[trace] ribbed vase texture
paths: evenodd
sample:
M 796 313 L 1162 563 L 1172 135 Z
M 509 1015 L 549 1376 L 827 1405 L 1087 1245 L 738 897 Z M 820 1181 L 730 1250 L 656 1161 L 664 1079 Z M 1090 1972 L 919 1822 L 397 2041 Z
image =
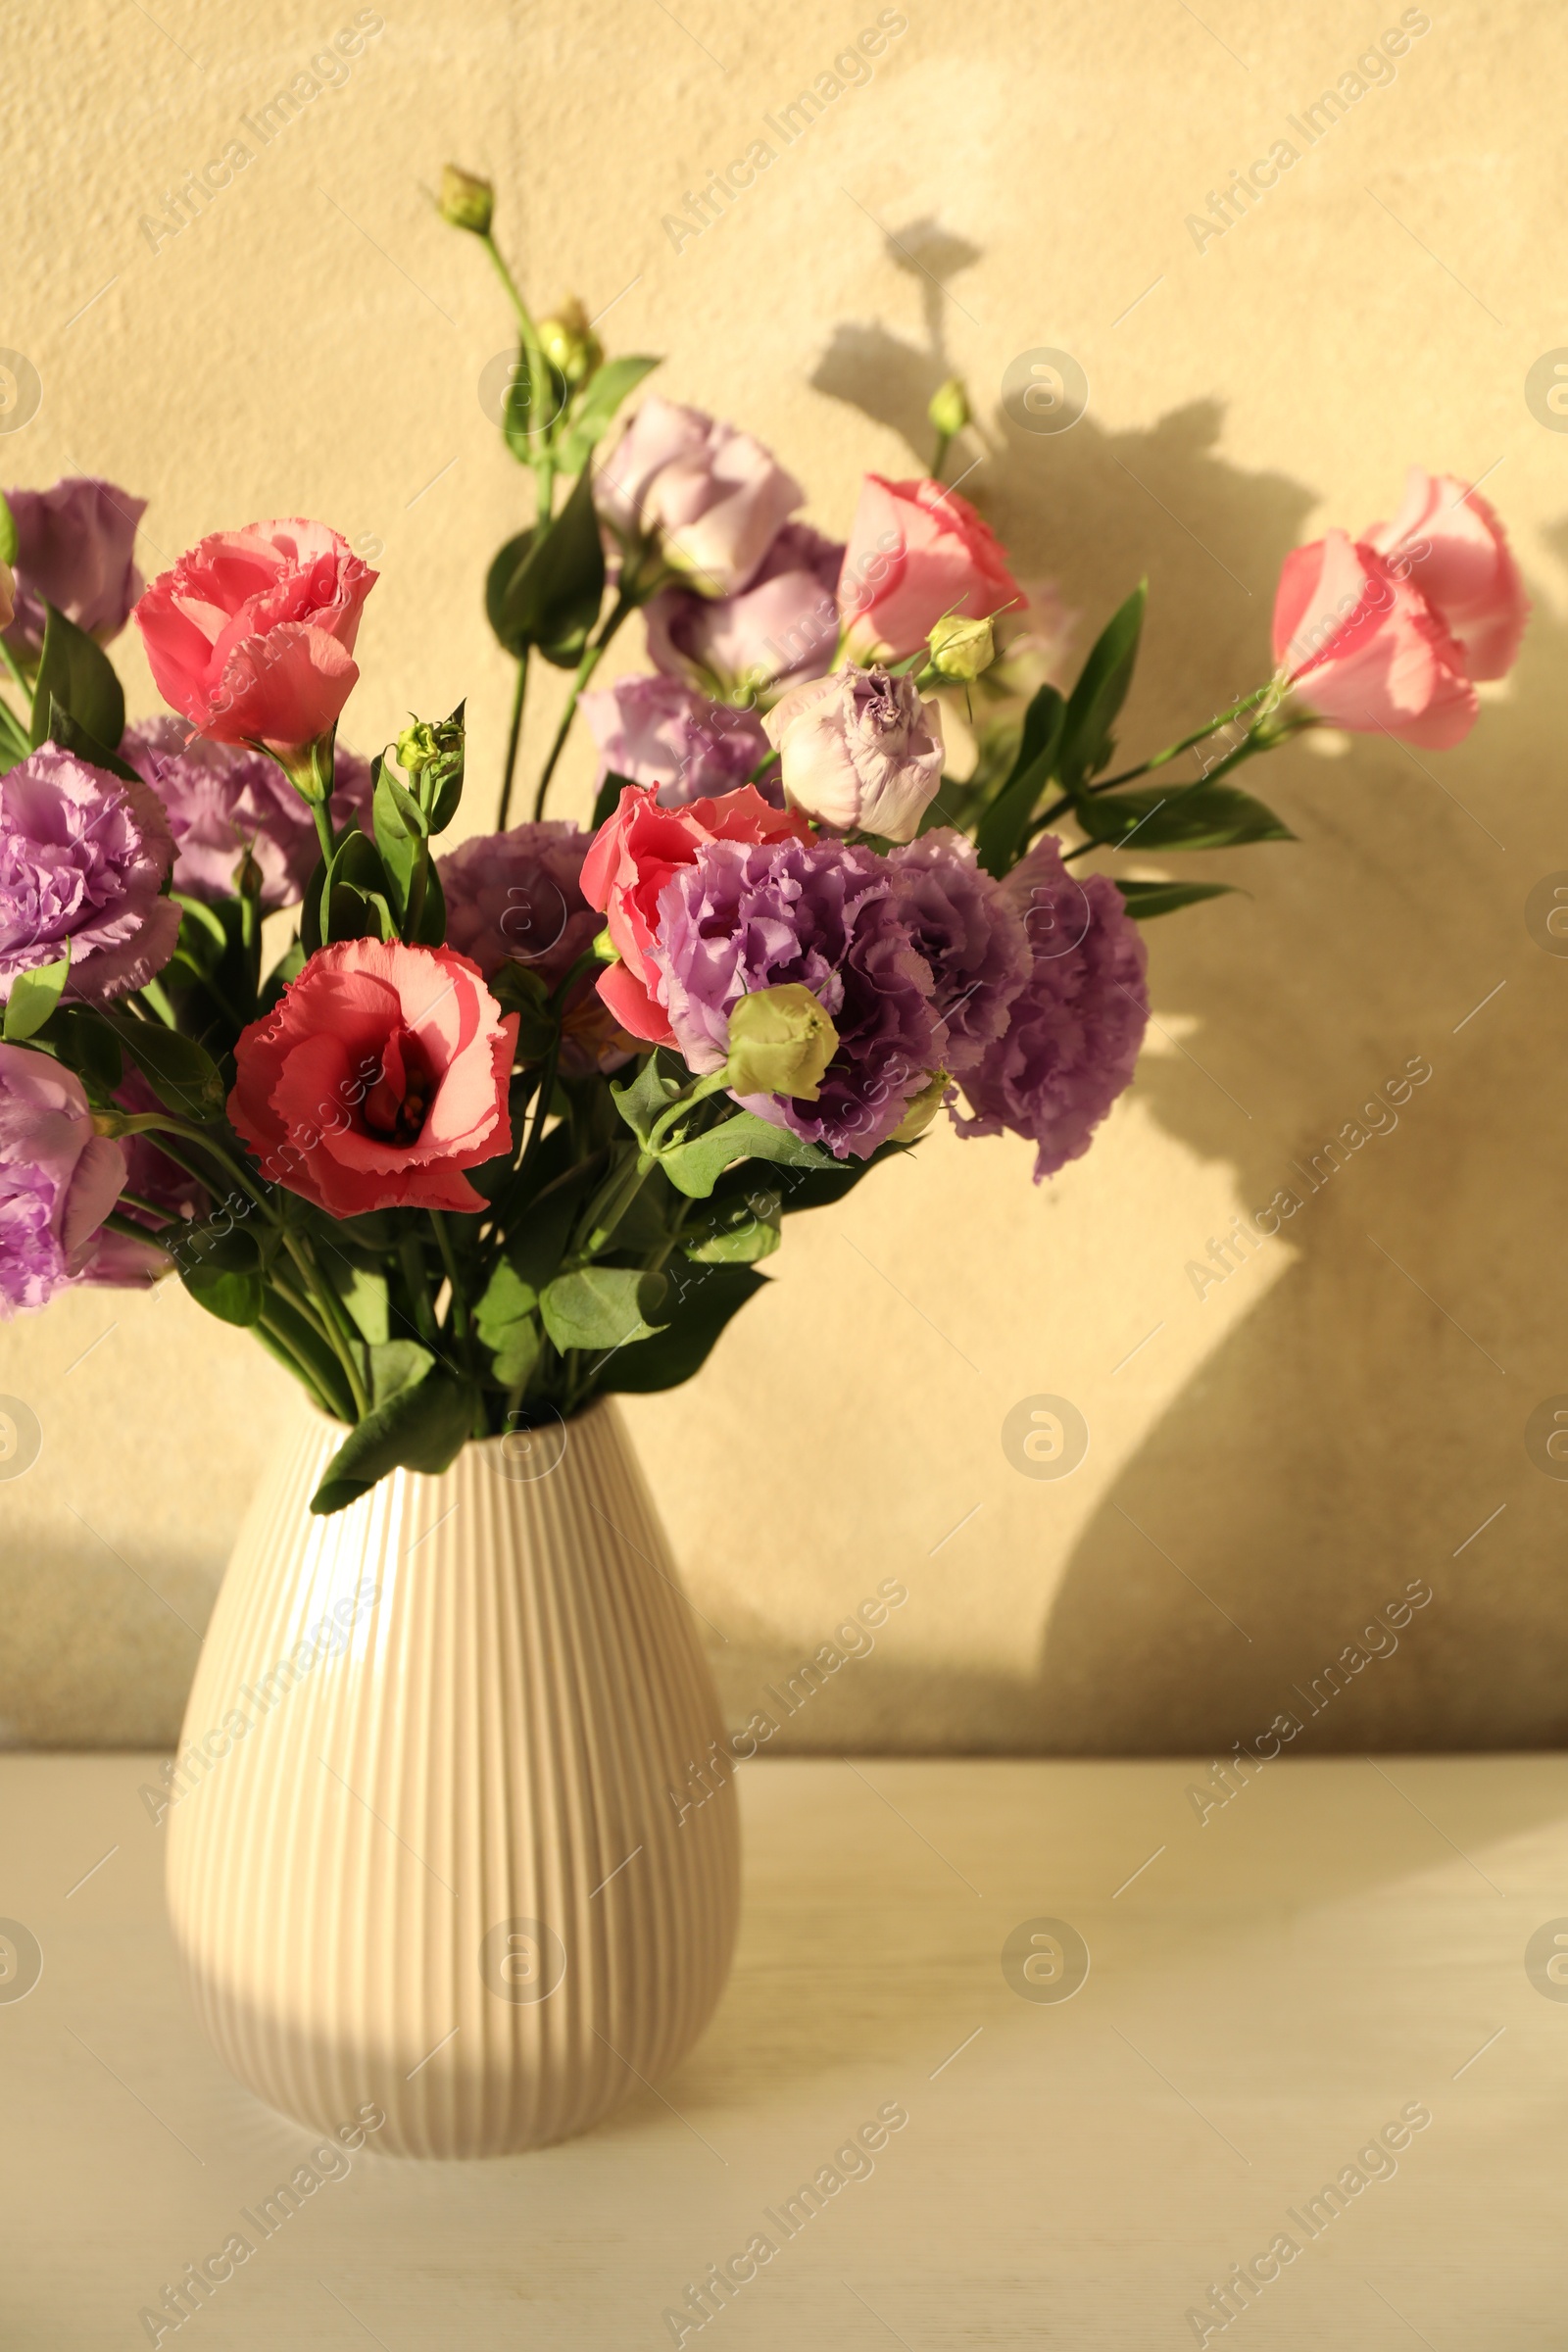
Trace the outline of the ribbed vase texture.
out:
M 440 1477 L 396 1471 L 340 1515 L 313 1519 L 307 1506 L 342 1432 L 307 1413 L 255 1499 L 219 1596 L 191 1692 L 167 1826 L 172 1925 L 203 2027 L 230 2071 L 269 2103 L 323 2132 L 352 2122 L 367 2102 L 385 2111 L 377 2145 L 416 2156 L 477 2156 L 524 2149 L 579 2133 L 674 2065 L 707 2025 L 727 1978 L 737 1919 L 739 1852 L 733 1779 L 710 1765 L 722 1730 L 714 1691 L 655 1514 L 613 1405 L 602 1400 L 563 1427 L 470 1444 Z

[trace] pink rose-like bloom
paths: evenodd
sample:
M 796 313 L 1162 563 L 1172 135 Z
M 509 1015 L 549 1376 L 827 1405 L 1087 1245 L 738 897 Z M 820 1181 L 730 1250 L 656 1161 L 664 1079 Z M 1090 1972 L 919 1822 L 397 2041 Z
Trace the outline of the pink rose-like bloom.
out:
M 734 596 L 714 600 L 678 587 L 662 590 L 645 609 L 648 655 L 659 670 L 730 700 L 747 701 L 779 685 L 821 675 L 833 662 L 840 632 L 836 590 L 846 549 L 805 522 L 788 522 L 778 531 L 751 584 Z
M 265 754 L 192 735 L 186 723 L 167 715 L 127 727 L 120 752 L 156 792 L 167 812 L 176 850 L 172 878 L 173 889 L 209 903 L 234 894 L 236 871 L 248 852 L 262 873 L 261 907 L 268 912 L 299 903 L 321 853 L 311 809 L 274 761 Z M 335 751 L 334 821 L 340 828 L 349 811 L 368 814 L 369 764 L 341 747 Z
M 967 1120 L 953 1110 L 955 1125 L 966 1136 L 988 1136 L 1010 1130 L 1036 1143 L 1035 1183 L 1087 1152 L 1095 1130 L 1132 1077 L 1149 1016 L 1146 946 L 1113 882 L 1100 874 L 1080 882 L 1064 867 L 1056 840 L 1048 832 L 1004 879 L 1001 890 L 1020 915 L 1033 952 L 1029 977 L 1008 1007 L 1005 1028 L 961 1075 L 962 1091 L 976 1114 Z
M 979 619 L 1024 604 L 1024 593 L 1007 568 L 1004 550 L 968 501 L 930 478 L 896 483 L 873 474 L 865 476 L 841 573 L 838 599 L 847 634 L 846 649 L 858 662 L 897 662 L 919 650 L 937 619 L 950 613 Z
M 6 1002 L 18 975 L 59 961 L 71 950 L 66 996 L 75 1002 L 104 1002 L 139 988 L 168 962 L 177 936 L 180 909 L 161 893 L 173 861 L 174 844 L 164 808 L 150 787 L 120 778 L 47 743 L 0 777 L 0 1002 Z
M 582 695 L 579 707 L 600 752 L 599 785 L 610 772 L 656 790 L 662 807 L 677 807 L 695 800 L 722 796 L 746 783 L 770 747 L 756 713 L 711 701 L 678 678 L 644 673 L 621 678 L 608 689 Z
M 377 577 L 333 530 L 319 522 L 297 519 L 261 522 L 205 538 L 147 589 L 134 611 L 155 682 L 166 701 L 206 737 L 234 745 L 258 741 L 294 755 L 333 727 L 359 675 L 352 654 L 366 598 Z
M 395 1205 L 480 1212 L 488 1203 L 461 1172 L 510 1151 L 509 1084 L 518 1016 L 503 1016 L 473 962 L 453 951 L 361 939 L 331 944 L 313 956 L 270 1013 L 244 1029 L 235 1047 L 236 1083 L 226 1104 L 231 1125 L 252 1148 L 266 1174 L 336 1217 L 348 1217 Z
M 109 482 L 91 477 L 66 477 L 47 491 L 10 490 L 5 495 L 16 524 L 18 543 L 16 611 L 5 631 L 8 646 L 24 662 L 35 662 L 41 651 L 45 624 L 45 599 L 99 643 L 108 643 L 122 631 L 143 587 L 132 558 L 136 531 L 146 504 Z
M 785 801 L 841 833 L 857 828 L 902 843 L 911 840 L 941 782 L 944 753 L 939 708 L 934 701 L 922 701 L 909 675 L 893 678 L 885 668 L 861 669 L 853 665 L 791 689 L 762 720 L 768 738 L 779 752 Z
M 1460 650 L 1472 682 L 1503 677 L 1516 657 L 1531 605 L 1502 525 L 1493 507 L 1456 477 L 1435 476 L 1412 465 L 1400 508 L 1393 520 L 1369 529 L 1364 540 L 1423 595 Z
M 45 1054 L 0 1042 L 0 1317 L 42 1306 L 59 1291 L 81 1279 L 121 1279 L 133 1254 L 140 1252 L 142 1274 L 168 1263 L 160 1250 L 99 1232 L 125 1183 L 126 1157 L 119 1143 L 95 1134 L 87 1099 L 76 1076 Z M 106 1251 L 101 1272 L 93 1262 L 99 1250 Z
M 1298 702 L 1322 720 L 1351 731 L 1382 731 L 1418 748 L 1448 749 L 1467 736 L 1477 714 L 1478 698 L 1465 666 L 1464 654 L 1421 591 L 1383 555 L 1335 528 L 1315 543 L 1293 551 L 1282 567 L 1273 617 L 1274 655 Z
M 594 483 L 595 506 L 632 563 L 639 563 L 645 551 L 656 548 L 669 566 L 685 575 L 698 594 L 727 598 L 752 581 L 780 526 L 804 501 L 805 491 L 758 440 L 722 421 L 656 395 L 644 400 Z
M 598 993 L 621 1026 L 633 1036 L 654 1044 L 674 1045 L 675 1039 L 666 1010 L 655 991 L 660 977 L 650 956 L 659 934 L 661 893 L 676 869 L 694 863 L 701 846 L 715 839 L 753 844 L 789 840 L 810 842 L 810 829 L 800 815 L 775 809 L 749 784 L 718 799 L 702 799 L 675 809 L 662 808 L 652 791 L 624 788 L 616 808 L 599 829 L 582 867 L 581 886 L 588 903 L 605 913 L 612 941 L 621 957 L 599 977 Z

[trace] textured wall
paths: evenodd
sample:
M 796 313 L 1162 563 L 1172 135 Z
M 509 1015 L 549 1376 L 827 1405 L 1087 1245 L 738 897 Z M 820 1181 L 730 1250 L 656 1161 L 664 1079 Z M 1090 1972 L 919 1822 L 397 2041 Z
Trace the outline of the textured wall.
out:
M 1532 1465 L 1526 1420 L 1568 1383 L 1559 1239 L 1567 1121 L 1559 1045 L 1568 971 L 1526 928 L 1531 887 L 1568 862 L 1560 766 L 1567 443 L 1526 406 L 1526 371 L 1568 335 L 1557 276 L 1565 22 L 1524 2 L 1438 8 L 1388 84 L 1366 90 L 1245 219 L 1200 251 L 1186 219 L 1343 75 L 1400 11 L 1388 0 L 1192 11 L 1169 0 L 1000 0 L 963 12 L 907 0 L 907 27 L 714 226 L 678 239 L 662 222 L 879 14 L 866 0 L 494 5 L 394 0 L 346 79 L 263 143 L 246 123 L 358 12 L 320 0 L 161 0 L 157 12 L 90 0 L 29 23 L 7 80 L 7 340 L 40 371 L 39 413 L 0 444 L 0 480 L 99 468 L 148 496 L 147 567 L 220 522 L 304 511 L 385 545 L 346 737 L 371 749 L 405 712 L 469 700 L 476 828 L 500 759 L 508 681 L 477 606 L 482 562 L 526 513 L 524 486 L 479 411 L 475 382 L 508 329 L 481 253 L 436 221 L 424 194 L 448 155 L 496 176 L 503 235 L 539 300 L 575 286 L 619 347 L 666 351 L 662 388 L 746 422 L 809 481 L 813 518 L 843 528 L 860 470 L 915 471 L 927 393 L 956 365 L 983 417 L 960 462 L 1024 576 L 1054 576 L 1089 633 L 1145 568 L 1153 612 L 1125 741 L 1152 748 L 1262 678 L 1276 565 L 1297 537 L 1391 513 L 1408 459 L 1481 478 L 1513 526 L 1539 603 L 1520 667 L 1458 754 L 1410 756 L 1383 739 L 1292 747 L 1259 782 L 1301 839 L 1185 866 L 1250 892 L 1151 929 L 1156 1024 L 1138 1081 L 1090 1158 L 1035 1192 L 1024 1149 L 935 1137 L 914 1161 L 791 1231 L 776 1279 L 689 1390 L 630 1409 L 734 1717 L 769 1708 L 785 1744 L 1119 1750 L 1225 1746 L 1259 1730 L 1413 1580 L 1434 1596 L 1310 1729 L 1325 1745 L 1550 1742 L 1565 1719 L 1564 1487 Z M 0 1390 L 29 1401 L 46 1431 L 38 1465 L 0 1489 L 0 1713 L 19 1741 L 151 1741 L 171 1734 L 236 1515 L 290 1404 L 284 1376 L 173 1290 L 145 1300 L 84 1292 L 0 1333 Z M 1199 1298 L 1185 1266 L 1292 1176 L 1413 1057 L 1432 1075 L 1261 1254 Z M 1036 346 L 1065 347 L 1088 370 L 1089 414 L 1057 437 L 1017 432 L 998 406 L 1006 363 Z M 1006 1413 L 1041 1392 L 1072 1398 L 1093 1434 L 1082 1468 L 1057 1483 L 1020 1476 L 1001 1443 Z M 876 1641 L 792 1714 L 767 1697 L 886 1577 L 908 1590 Z M 168 190 L 240 138 L 252 159 L 177 235 L 154 229 Z M 589 767 L 579 753 L 563 806 L 585 808 Z M 535 759 L 554 716 L 543 692 L 528 719 Z M 155 701 L 127 645 L 133 710 Z

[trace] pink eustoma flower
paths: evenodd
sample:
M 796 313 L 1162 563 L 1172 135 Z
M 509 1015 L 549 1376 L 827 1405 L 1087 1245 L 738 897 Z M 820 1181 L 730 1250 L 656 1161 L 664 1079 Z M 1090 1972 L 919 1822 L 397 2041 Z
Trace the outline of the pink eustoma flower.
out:
M 295 755 L 333 727 L 360 673 L 352 657 L 365 600 L 377 577 L 335 531 L 317 521 L 293 519 L 263 522 L 207 537 L 151 584 L 134 610 L 154 679 L 165 700 L 204 737 L 232 744 L 260 742 L 283 755 Z
M 1365 543 L 1379 553 L 1423 595 L 1459 647 L 1470 678 L 1477 682 L 1503 677 L 1515 660 L 1531 605 L 1502 524 L 1492 506 L 1462 481 L 1410 466 L 1402 506 L 1392 520 L 1368 530 Z
M 859 662 L 899 661 L 918 651 L 937 619 L 953 613 L 975 619 L 1025 607 L 1026 597 L 1007 567 L 1004 550 L 969 502 L 932 478 L 895 482 L 870 473 L 864 480 L 840 577 L 839 604 L 846 634 L 845 651 Z
M 228 1117 L 269 1175 L 334 1216 L 348 1217 L 386 1207 L 419 1207 L 479 1212 L 487 1203 L 462 1172 L 511 1150 L 509 1085 L 518 1015 L 504 1016 L 471 959 L 453 951 L 361 939 L 331 944 L 313 956 L 271 1012 L 243 1030 L 235 1049 L 236 1084 L 228 1100 Z
M 1273 617 L 1274 654 L 1298 703 L 1318 717 L 1349 731 L 1383 732 L 1417 748 L 1447 749 L 1461 741 L 1474 723 L 1479 702 L 1460 647 L 1420 590 L 1382 554 L 1335 529 L 1316 542 L 1291 552 L 1282 568 Z

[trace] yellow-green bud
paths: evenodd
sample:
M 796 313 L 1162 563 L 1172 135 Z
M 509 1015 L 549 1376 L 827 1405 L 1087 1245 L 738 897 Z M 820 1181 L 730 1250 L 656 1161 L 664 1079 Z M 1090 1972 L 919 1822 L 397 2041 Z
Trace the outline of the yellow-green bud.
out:
M 607 925 L 595 938 L 591 944 L 593 953 L 597 959 L 607 964 L 612 964 L 621 959 L 620 952 L 614 943 Z
M 443 219 L 452 225 L 483 236 L 489 233 L 493 216 L 493 189 L 490 182 L 451 165 L 443 167 L 438 208 Z
M 991 618 L 973 619 L 953 613 L 938 620 L 931 629 L 928 640 L 930 667 L 940 678 L 956 682 L 971 682 L 989 667 L 996 656 Z
M 951 1082 L 948 1072 L 940 1069 L 933 1073 L 926 1087 L 906 1101 L 905 1116 L 889 1140 L 902 1144 L 911 1143 L 929 1126 L 941 1105 L 943 1097 Z
M 244 898 L 260 898 L 264 882 L 263 872 L 250 848 L 247 844 L 233 871 L 232 886 L 237 896 Z
M 416 720 L 401 733 L 396 744 L 397 760 L 408 776 L 415 777 L 440 756 L 440 746 L 434 727 L 427 722 Z
M 928 405 L 928 419 L 935 430 L 946 440 L 951 440 L 970 422 L 970 412 L 964 385 L 960 377 L 951 376 L 934 393 Z
M 816 996 L 802 984 L 788 984 L 744 995 L 730 1010 L 729 1053 L 725 1083 L 733 1095 L 775 1094 L 808 1102 L 818 1100 L 821 1079 L 839 1047 L 838 1033 Z
M 573 295 L 563 302 L 555 314 L 541 322 L 538 331 L 545 357 L 573 390 L 592 377 L 604 361 L 604 350 L 592 329 L 582 304 Z

